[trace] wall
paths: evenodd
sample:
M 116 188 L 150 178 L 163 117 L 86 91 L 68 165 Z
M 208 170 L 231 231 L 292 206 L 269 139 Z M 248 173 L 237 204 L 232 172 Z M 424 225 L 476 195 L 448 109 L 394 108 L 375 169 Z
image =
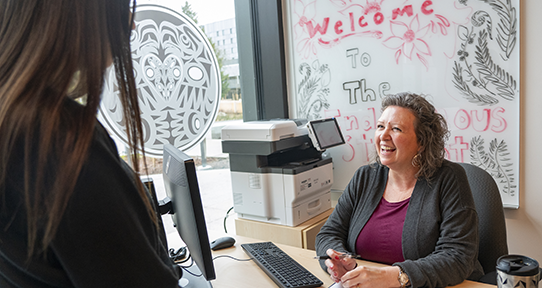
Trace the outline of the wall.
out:
M 542 150 L 540 146 L 542 142 L 542 133 L 538 129 L 542 123 L 542 118 L 540 114 L 540 108 L 542 108 L 542 70 L 542 56 L 540 52 L 542 45 L 542 35 L 540 21 L 540 13 L 542 13 L 542 0 L 522 0 L 520 16 L 521 44 L 521 106 L 520 157 L 521 161 L 520 172 L 520 206 L 518 210 L 505 209 L 505 215 L 507 224 L 508 242 L 510 253 L 525 254 L 542 262 L 542 218 L 542 186 L 540 182 L 542 178 Z

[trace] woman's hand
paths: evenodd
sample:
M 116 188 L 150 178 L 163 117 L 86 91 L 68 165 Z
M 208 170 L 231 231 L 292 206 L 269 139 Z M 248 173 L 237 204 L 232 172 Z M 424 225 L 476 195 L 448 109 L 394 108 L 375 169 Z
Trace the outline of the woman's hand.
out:
M 345 288 L 362 288 L 366 287 L 377 288 L 400 287 L 400 284 L 398 280 L 399 271 L 399 267 L 394 266 L 390 267 L 376 268 L 372 267 L 358 266 L 358 267 L 344 274 L 340 279 L 341 284 Z
M 328 269 L 327 270 L 330 275 L 332 280 L 336 282 L 339 282 L 345 273 L 355 268 L 357 264 L 355 260 L 349 257 L 344 257 L 344 253 L 338 252 L 332 249 L 327 249 L 326 254 L 331 258 L 324 261 Z

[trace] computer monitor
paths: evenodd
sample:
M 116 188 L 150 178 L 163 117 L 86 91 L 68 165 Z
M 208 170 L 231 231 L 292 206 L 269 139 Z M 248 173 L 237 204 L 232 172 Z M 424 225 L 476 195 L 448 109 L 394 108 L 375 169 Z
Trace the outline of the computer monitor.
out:
M 187 247 L 190 255 L 197 266 L 193 265 L 188 270 L 182 269 L 183 274 L 179 283 L 181 287 L 211 287 L 208 281 L 216 278 L 202 204 L 197 178 L 195 164 L 192 158 L 170 144 L 165 144 L 163 152 L 163 179 L 166 192 L 172 203 L 173 221 L 180 236 Z M 195 277 L 201 275 L 204 277 Z

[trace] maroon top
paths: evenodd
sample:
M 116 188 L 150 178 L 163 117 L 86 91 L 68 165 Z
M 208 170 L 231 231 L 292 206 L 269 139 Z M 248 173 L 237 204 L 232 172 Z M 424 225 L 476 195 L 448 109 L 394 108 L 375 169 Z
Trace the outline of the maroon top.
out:
M 403 226 L 410 198 L 399 202 L 391 203 L 387 201 L 382 197 L 381 201 L 371 217 L 358 236 L 356 243 L 356 253 L 360 255 L 363 259 L 387 264 L 391 264 L 404 261 L 402 250 L 402 236 Z

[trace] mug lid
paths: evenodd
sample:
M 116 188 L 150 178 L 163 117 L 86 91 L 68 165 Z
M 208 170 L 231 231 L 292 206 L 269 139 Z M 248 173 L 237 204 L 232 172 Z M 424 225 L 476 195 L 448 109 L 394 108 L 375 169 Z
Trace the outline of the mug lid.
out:
M 526 256 L 520 255 L 505 255 L 498 258 L 497 263 L 496 269 L 510 275 L 521 276 L 531 276 L 539 274 L 539 263 L 534 259 Z

